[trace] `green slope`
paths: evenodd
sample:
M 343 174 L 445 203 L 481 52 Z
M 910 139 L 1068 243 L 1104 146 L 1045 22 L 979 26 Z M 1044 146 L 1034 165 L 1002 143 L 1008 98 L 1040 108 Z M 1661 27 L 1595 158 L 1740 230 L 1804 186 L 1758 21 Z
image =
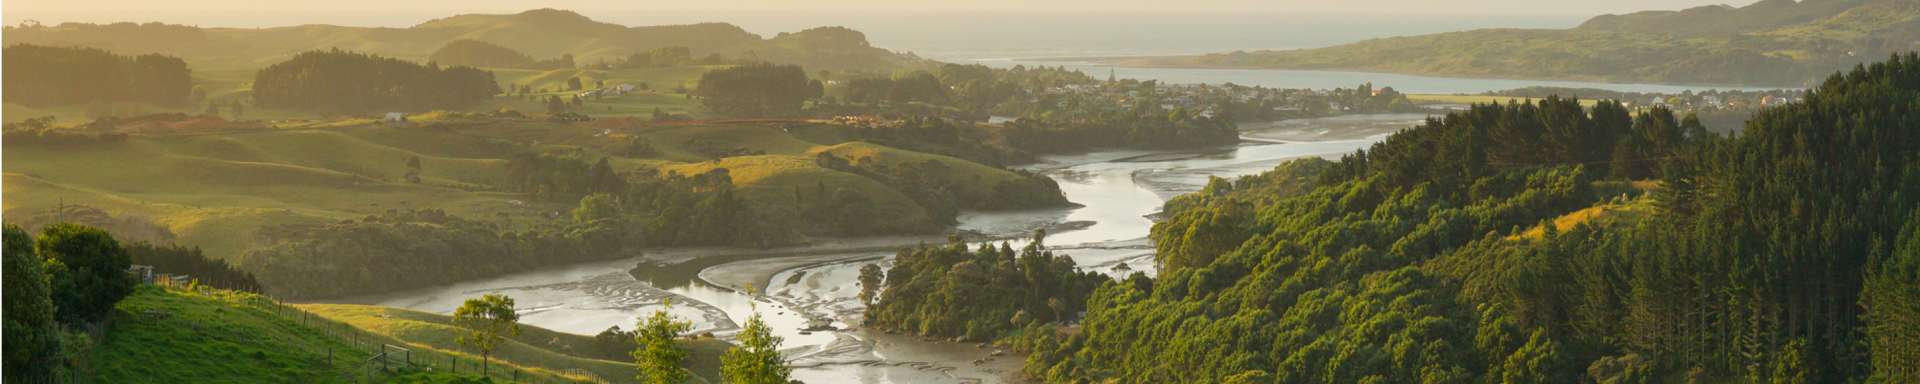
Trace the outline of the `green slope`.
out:
M 428 362 L 439 364 L 438 370 L 444 373 L 447 359 L 460 361 L 462 372 L 479 367 L 478 357 L 360 328 L 361 324 L 334 322 L 253 294 L 215 290 L 197 291 L 143 286 L 118 304 L 110 326 L 85 356 L 84 377 L 95 383 L 168 382 L 239 383 L 300 383 L 385 382 L 388 377 L 376 371 L 371 376 L 363 363 L 383 349 L 382 345 L 395 345 L 412 350 L 412 358 L 424 371 Z M 554 355 L 551 351 L 530 348 L 521 353 L 530 357 L 522 362 L 516 354 L 504 354 L 496 360 L 497 378 L 509 378 L 516 371 L 527 382 L 585 382 L 592 378 L 567 370 L 616 363 L 575 360 L 538 360 L 530 356 Z M 532 335 L 552 332 L 532 327 L 525 327 Z M 388 365 L 400 371 L 401 363 Z
M 633 382 L 637 369 L 630 359 L 610 360 L 586 352 L 594 337 L 558 332 L 536 327 L 521 325 L 521 333 L 503 345 L 494 357 L 524 367 L 559 371 L 578 370 L 588 372 L 594 377 L 615 382 Z M 418 348 L 477 358 L 455 341 L 464 330 L 453 325 L 449 316 L 386 307 L 340 304 L 306 304 L 299 307 L 331 320 L 341 322 L 370 333 L 406 342 Z M 731 345 L 723 341 L 709 338 L 687 341 L 690 352 L 688 368 L 701 378 L 710 382 L 718 382 L 720 356 Z

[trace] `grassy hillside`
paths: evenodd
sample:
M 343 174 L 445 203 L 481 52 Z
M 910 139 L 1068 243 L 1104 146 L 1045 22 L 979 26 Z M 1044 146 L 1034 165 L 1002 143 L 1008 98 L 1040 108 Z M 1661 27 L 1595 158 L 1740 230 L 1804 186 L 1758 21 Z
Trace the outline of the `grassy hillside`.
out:
M 298 383 L 363 382 L 370 376 L 363 363 L 390 344 L 410 349 L 418 370 L 426 370 L 430 363 L 445 378 L 449 359 L 459 362 L 462 374 L 478 368 L 479 358 L 460 351 L 363 328 L 363 323 L 334 321 L 275 303 L 265 297 L 233 291 L 165 289 L 158 286 L 142 286 L 118 305 L 111 324 L 85 356 L 84 382 L 107 383 L 150 382 L 205 382 L 210 377 L 233 383 Z M 515 370 L 525 382 L 586 382 L 593 377 L 567 372 L 571 369 L 623 364 L 618 362 L 548 359 L 557 353 L 516 343 L 520 347 L 495 359 L 496 378 L 509 378 Z M 523 326 L 529 334 L 546 335 L 554 332 Z M 608 379 L 632 378 L 607 368 Z M 374 372 L 373 381 L 385 381 L 382 373 Z M 603 371 L 587 370 L 597 376 Z
M 181 245 L 201 247 L 209 255 L 260 275 L 269 292 L 280 293 L 266 270 L 275 265 L 246 256 L 249 251 L 279 244 L 288 237 L 261 230 L 289 225 L 321 225 L 381 215 L 392 210 L 433 209 L 507 231 L 543 230 L 570 225 L 575 201 L 537 197 L 517 191 L 508 177 L 508 159 L 526 153 L 543 153 L 594 161 L 607 158 L 616 172 L 637 180 L 667 174 L 690 176 L 725 167 L 747 205 L 799 241 L 812 236 L 919 233 L 937 230 L 954 207 L 1010 207 L 967 203 L 981 201 L 1044 204 L 1029 176 L 960 159 L 843 140 L 842 126 L 798 121 L 750 122 L 653 122 L 634 119 L 604 119 L 574 124 L 432 112 L 409 124 L 385 124 L 350 118 L 277 125 L 211 125 L 179 128 L 163 123 L 144 124 L 124 138 L 64 144 L 11 140 L 0 155 L 4 161 L 4 215 L 44 216 L 62 206 L 91 206 L 136 226 L 159 228 Z M 805 225 L 840 214 L 821 205 L 827 197 L 856 199 L 880 222 L 861 228 Z M 893 168 L 924 165 L 926 181 L 904 186 Z M 848 159 L 852 167 L 830 168 L 817 160 L 821 152 Z M 953 191 L 953 202 L 929 200 L 929 189 Z M 409 161 L 418 158 L 420 183 L 407 181 Z
M 1596 17 L 1578 28 L 1559 30 L 1521 29 L 1490 29 L 1370 40 L 1338 46 L 1304 50 L 1237 52 L 1197 56 L 1108 59 L 1111 63 L 1160 66 L 1365 70 L 1436 75 L 1508 78 L 1540 78 L 1646 82 L 1804 86 L 1838 70 L 1898 52 L 1920 49 L 1920 4 L 1904 0 L 1846 0 L 1812 1 L 1770 0 L 1739 8 L 1712 6 L 1672 12 L 1651 12 Z
M 386 307 L 339 304 L 305 304 L 298 307 L 333 321 L 337 321 L 373 334 L 406 342 L 416 347 L 456 354 L 468 354 L 467 349 L 459 345 L 456 340 L 464 330 L 452 324 L 449 316 Z M 637 369 L 629 359 L 607 360 L 586 352 L 594 338 L 522 325 L 520 335 L 505 343 L 495 357 L 519 366 L 560 371 L 576 369 L 591 373 L 595 377 L 617 382 L 632 382 Z M 688 368 L 707 382 L 719 382 L 719 357 L 731 346 L 723 340 L 709 338 L 687 341 L 690 352 Z
M 161 53 L 184 58 L 197 70 L 254 69 L 282 61 L 301 51 L 337 48 L 421 61 L 451 40 L 470 39 L 507 47 L 541 59 L 571 54 L 582 64 L 616 59 L 658 48 L 680 46 L 690 48 L 697 58 L 716 53 L 731 58 L 753 58 L 817 69 L 839 70 L 854 69 L 888 71 L 892 69 L 925 64 L 924 60 L 871 47 L 859 33 L 837 28 L 821 28 L 764 38 L 725 23 L 632 27 L 596 21 L 568 10 L 540 9 L 514 14 L 469 14 L 431 20 L 409 28 L 359 27 L 312 25 L 266 28 L 203 28 L 178 25 L 121 23 L 100 25 L 71 23 L 44 27 L 6 27 L 4 44 L 80 45 L 106 49 L 125 54 Z

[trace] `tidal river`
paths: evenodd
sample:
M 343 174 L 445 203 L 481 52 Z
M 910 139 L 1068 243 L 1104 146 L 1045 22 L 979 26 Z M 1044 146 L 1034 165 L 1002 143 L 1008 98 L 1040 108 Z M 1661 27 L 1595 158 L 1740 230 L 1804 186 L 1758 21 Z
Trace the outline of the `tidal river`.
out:
M 464 299 L 487 293 L 508 294 L 521 306 L 522 323 L 590 336 L 615 325 L 630 330 L 639 318 L 665 306 L 677 317 L 693 321 L 695 331 L 728 336 L 749 316 L 758 312 L 781 338 L 796 379 L 811 383 L 1016 382 L 1022 358 L 977 345 L 871 332 L 859 328 L 857 268 L 872 262 L 885 266 L 898 248 L 945 241 L 945 236 L 833 239 L 806 246 L 767 250 L 710 248 L 658 250 L 636 259 L 575 264 L 420 290 L 359 298 L 348 301 L 450 314 Z M 1419 123 L 1425 115 L 1397 114 L 1335 117 L 1242 126 L 1242 145 L 1191 151 L 1106 151 L 1048 158 L 1026 167 L 1056 179 L 1068 199 L 1080 207 L 1029 211 L 964 213 L 957 229 L 978 237 L 1014 242 L 1037 229 L 1049 229 L 1048 248 L 1071 256 L 1081 268 L 1119 276 L 1136 271 L 1153 273 L 1152 248 L 1147 239 L 1153 216 L 1167 198 L 1200 189 L 1210 176 L 1231 177 L 1259 173 L 1287 160 L 1308 157 L 1337 157 L 1371 145 L 1391 133 Z

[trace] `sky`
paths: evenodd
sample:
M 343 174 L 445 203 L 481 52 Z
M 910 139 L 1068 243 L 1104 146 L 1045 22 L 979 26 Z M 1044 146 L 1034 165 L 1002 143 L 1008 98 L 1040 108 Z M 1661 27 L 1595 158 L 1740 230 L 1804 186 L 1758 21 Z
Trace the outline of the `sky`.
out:
M 700 11 L 741 11 L 750 12 L 783 11 L 990 12 L 1202 12 L 1465 14 L 1569 14 L 1592 15 L 1654 9 L 1673 9 L 1730 2 L 1740 6 L 1752 0 L 1613 0 L 1603 1 L 1535 0 L 1184 0 L 1177 1 L 1137 0 L 828 0 L 797 1 L 767 0 L 578 0 L 538 1 L 486 0 L 347 0 L 305 1 L 215 0 L 11 0 L 0 3 L 0 12 L 10 21 L 39 17 L 53 21 L 88 18 L 92 15 L 164 15 L 202 13 L 225 14 L 348 14 L 363 13 L 372 16 L 383 12 L 414 13 L 421 11 L 448 12 L 503 12 L 541 7 L 571 9 L 589 13 L 593 11 L 658 11 L 677 12 Z
M 207 27 L 253 28 L 313 24 L 377 27 L 407 27 L 433 19 L 468 13 L 512 13 L 543 7 L 573 10 L 596 20 L 630 26 L 727 22 L 764 36 L 828 25 L 849 27 L 865 32 L 873 45 L 945 60 L 1033 57 L 1189 54 L 1242 50 L 1313 48 L 1373 38 L 1485 28 L 1569 28 L 1596 14 L 1682 8 L 1728 2 L 1741 6 L 1755 0 L 1206 0 L 1157 1 L 1141 0 L 826 0 L 804 1 L 750 0 L 564 0 L 542 1 L 478 0 L 335 0 L 311 1 L 204 0 L 0 0 L 0 23 L 11 25 L 32 19 L 41 23 L 151 21 Z

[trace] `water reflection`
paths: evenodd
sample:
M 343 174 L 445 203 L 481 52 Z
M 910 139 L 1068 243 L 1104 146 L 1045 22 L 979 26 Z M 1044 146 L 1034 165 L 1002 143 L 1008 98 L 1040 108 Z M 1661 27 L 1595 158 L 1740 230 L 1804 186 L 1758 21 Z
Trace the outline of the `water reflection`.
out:
M 694 321 L 696 332 L 713 331 L 725 337 L 755 312 L 764 317 L 776 335 L 785 338 L 786 353 L 798 379 L 809 382 L 853 382 L 876 383 L 976 381 L 998 382 L 1019 372 L 1018 356 L 994 357 L 980 346 L 869 332 L 859 327 L 857 268 L 870 263 L 887 264 L 897 248 L 942 240 L 936 236 L 875 239 L 831 239 L 815 245 L 775 250 L 713 249 L 665 250 L 637 259 L 579 264 L 440 287 L 350 300 L 447 314 L 465 298 L 487 293 L 505 293 L 527 306 L 522 322 L 565 332 L 592 334 L 616 324 L 626 327 L 671 299 L 675 316 Z M 1247 144 L 1196 151 L 1106 151 L 1050 158 L 1027 168 L 1054 178 L 1077 207 L 1013 212 L 965 212 L 957 229 L 978 238 L 1011 238 L 1047 228 L 1049 249 L 1071 256 L 1080 267 L 1118 277 L 1134 272 L 1154 273 L 1153 250 L 1146 237 L 1164 200 L 1201 187 L 1210 176 L 1231 177 L 1261 172 L 1288 160 L 1308 156 L 1335 157 L 1369 146 L 1391 132 L 1417 123 L 1425 115 L 1377 115 L 1312 120 L 1246 127 Z M 1007 240 L 1018 249 L 1026 240 Z M 828 324 L 833 330 L 807 331 Z

